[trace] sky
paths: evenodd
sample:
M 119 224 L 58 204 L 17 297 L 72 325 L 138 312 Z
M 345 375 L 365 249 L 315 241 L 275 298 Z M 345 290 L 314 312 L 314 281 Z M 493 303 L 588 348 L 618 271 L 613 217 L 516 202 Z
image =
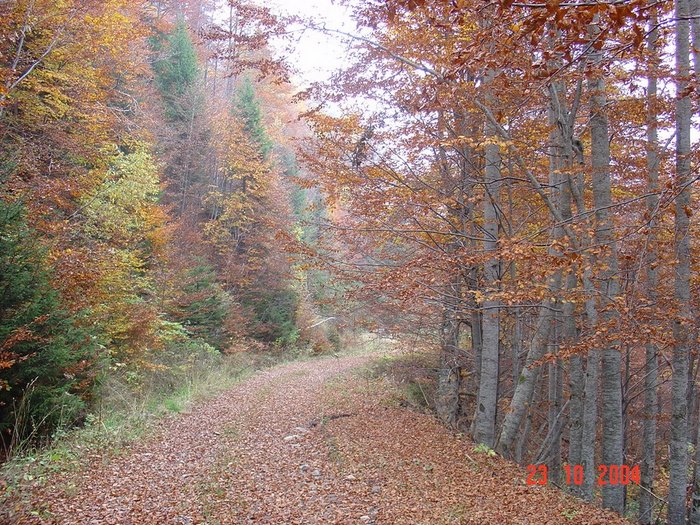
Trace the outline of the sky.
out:
M 299 71 L 292 79 L 299 87 L 306 87 L 310 82 L 327 80 L 332 71 L 342 65 L 347 48 L 347 44 L 339 35 L 330 35 L 299 27 L 294 29 L 295 41 L 290 62 Z M 258 4 L 271 7 L 274 13 L 279 15 L 286 14 L 297 15 L 311 19 L 314 24 L 334 29 L 341 29 L 351 32 L 354 25 L 350 16 L 351 8 L 345 5 L 339 5 L 337 1 L 331 0 L 255 0 Z

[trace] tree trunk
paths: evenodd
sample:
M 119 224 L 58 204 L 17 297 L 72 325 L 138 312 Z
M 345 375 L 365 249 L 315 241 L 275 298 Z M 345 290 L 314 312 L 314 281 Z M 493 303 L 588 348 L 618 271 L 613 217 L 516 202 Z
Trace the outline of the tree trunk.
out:
M 593 71 L 588 81 L 588 88 L 590 95 L 590 123 L 593 201 L 595 210 L 595 242 L 606 249 L 600 260 L 604 269 L 599 274 L 601 305 L 600 321 L 602 325 L 607 327 L 615 318 L 612 301 L 619 295 L 618 257 L 614 226 L 610 212 L 612 202 L 610 168 L 610 142 L 606 104 L 605 82 L 600 71 Z M 620 379 L 621 359 L 617 341 L 608 341 L 602 352 L 602 459 L 602 463 L 607 466 L 623 464 L 623 436 L 621 384 Z M 624 512 L 624 490 L 621 484 L 607 484 L 602 487 L 603 507 L 612 509 L 620 513 Z M 591 54 L 591 63 L 594 68 L 599 66 L 602 58 L 600 50 Z M 594 23 L 591 29 L 595 37 L 599 33 L 599 29 Z
M 511 401 L 509 410 L 505 417 L 503 425 L 496 449 L 503 456 L 510 459 L 514 457 L 514 445 L 522 422 L 531 404 L 539 373 L 538 369 L 530 366 L 535 362 L 542 358 L 547 347 L 553 322 L 555 309 L 557 305 L 555 301 L 548 300 L 544 302 L 540 308 L 535 332 L 526 359 L 526 363 L 522 370 Z M 554 296 L 558 295 L 561 285 L 561 272 L 556 272 L 549 282 L 549 295 Z
M 657 192 L 659 188 L 658 179 L 659 173 L 657 117 L 657 81 L 655 69 L 658 65 L 658 34 L 656 9 L 652 8 L 650 23 L 651 29 L 647 38 L 647 46 L 651 55 L 652 73 L 648 76 L 647 99 L 647 170 L 648 174 L 647 187 L 647 211 L 649 218 L 648 251 L 645 262 L 646 284 L 646 296 L 650 305 L 655 305 L 657 301 L 658 273 L 656 266 L 658 257 L 656 250 L 657 237 L 656 233 L 657 223 L 656 217 L 658 202 Z M 653 512 L 654 504 L 652 497 L 656 467 L 656 444 L 658 401 L 657 385 L 658 381 L 658 350 L 655 344 L 650 341 L 646 345 L 643 445 L 643 454 L 641 466 L 641 488 L 639 502 L 639 522 L 643 525 L 652 525 L 654 518 Z
M 676 27 L 675 32 L 676 80 L 676 172 L 675 186 L 677 193 L 675 205 L 675 245 L 676 259 L 674 295 L 677 309 L 677 314 L 673 324 L 672 389 L 671 434 L 669 464 L 668 525 L 683 525 L 686 519 L 686 496 L 688 476 L 687 391 L 689 342 L 688 338 L 689 324 L 692 320 L 690 309 L 690 262 L 689 237 L 690 191 L 688 187 L 691 172 L 690 157 L 690 132 L 692 111 L 688 80 L 690 72 L 689 55 L 689 9 L 688 0 L 675 0 Z
M 695 468 L 693 482 L 693 491 L 691 503 L 690 518 L 690 525 L 700 525 L 700 467 L 699 469 L 700 461 L 700 446 L 696 445 L 695 452 Z M 700 409 L 699 409 L 697 431 L 697 443 L 700 444 Z M 700 407 L 700 402 L 697 406 Z
M 562 412 L 562 403 L 563 391 L 562 393 L 561 363 L 559 359 L 549 363 L 549 397 L 548 424 L 548 439 L 546 454 L 549 478 L 554 484 L 559 485 L 561 474 L 561 432 L 566 419 Z M 554 354 L 558 354 L 558 342 L 555 316 L 553 329 L 550 337 L 553 341 L 552 347 L 550 351 Z
M 582 434 L 583 410 L 583 397 L 585 385 L 582 360 L 579 355 L 573 355 L 569 360 L 569 387 L 570 391 L 569 404 L 569 445 L 568 464 L 573 465 L 581 465 Z M 573 316 L 574 304 L 567 302 L 564 309 L 563 318 L 563 329 L 567 341 L 572 342 L 576 340 L 576 328 Z M 577 278 L 571 273 L 568 278 L 568 287 L 571 287 L 571 281 Z M 578 485 L 571 485 L 572 492 L 578 493 Z
M 436 411 L 441 420 L 452 428 L 456 428 L 458 416 L 460 412 L 459 401 L 459 393 L 461 374 L 461 368 L 459 360 L 459 298 L 461 294 L 461 276 L 457 275 L 447 287 L 444 300 L 442 329 L 441 334 L 441 364 L 438 376 L 438 382 L 436 400 Z
M 490 447 L 494 447 L 499 371 L 499 341 L 500 337 L 499 320 L 499 301 L 490 298 L 498 287 L 500 265 L 497 254 L 499 234 L 499 223 L 498 219 L 501 163 L 500 149 L 497 144 L 488 144 L 485 148 L 484 184 L 485 188 L 484 205 L 484 251 L 490 255 L 484 265 L 485 300 L 483 301 L 482 318 L 482 349 L 479 386 L 474 431 L 476 441 Z M 487 122 L 487 137 L 497 137 L 497 132 Z
M 581 497 L 589 501 L 592 499 L 596 472 L 595 463 L 595 450 L 598 409 L 597 398 L 600 363 L 600 350 L 591 350 L 588 354 L 586 371 L 582 427 L 581 436 L 581 447 L 580 462 L 584 471 L 584 480 L 580 491 Z
M 548 299 L 543 302 L 539 310 L 536 331 L 526 358 L 526 363 L 516 383 L 509 410 L 505 417 L 502 430 L 498 440 L 497 451 L 506 458 L 514 459 L 514 444 L 522 422 L 531 404 L 536 381 L 536 373 L 529 366 L 542 357 L 549 342 L 555 311 L 558 305 L 556 298 L 560 295 L 562 279 L 562 270 L 557 270 L 548 283 L 549 287 Z M 551 87 L 552 96 L 548 110 L 548 119 L 551 129 L 550 138 L 551 146 L 549 150 L 551 201 L 557 210 L 561 211 L 564 194 L 568 197 L 568 192 L 562 191 L 563 181 L 561 170 L 565 154 L 563 126 L 557 126 L 563 116 L 561 97 L 566 94 L 562 86 L 556 84 Z M 550 404 L 554 401 L 559 368 L 550 366 L 550 373 L 553 377 Z M 563 231 L 560 225 L 554 226 L 553 239 L 558 240 L 563 237 Z M 549 423 L 558 415 L 558 407 L 550 405 Z M 550 255 L 562 255 L 558 252 L 550 249 Z M 557 482 L 555 472 L 553 481 Z
M 554 82 L 550 87 L 550 125 L 553 129 L 551 140 L 553 145 L 550 157 L 550 170 L 551 184 L 559 190 L 559 210 L 563 221 L 572 220 L 572 198 L 578 192 L 579 197 L 578 201 L 582 213 L 584 205 L 582 197 L 583 189 L 574 186 L 572 171 L 576 162 L 583 164 L 583 151 L 574 151 L 573 126 L 580 100 L 580 84 L 577 88 L 576 95 L 570 111 L 566 102 L 566 86 L 561 82 Z M 570 395 L 568 403 L 569 409 L 569 453 L 568 460 L 570 465 L 581 465 L 584 395 L 585 383 L 582 358 L 576 353 L 569 360 L 569 379 Z M 576 341 L 578 337 L 575 315 L 576 305 L 571 301 L 563 301 L 561 307 L 562 339 L 569 343 Z M 576 268 L 573 268 L 566 276 L 566 291 L 574 290 L 578 283 Z M 570 485 L 572 492 L 579 493 L 579 485 Z M 554 64 L 555 70 L 562 66 L 561 60 Z
M 689 0 L 690 26 L 692 38 L 693 60 L 696 90 L 700 90 L 698 83 L 700 76 L 700 0 Z M 700 525 L 700 468 L 697 466 L 700 465 L 700 414 L 697 425 L 697 430 L 695 454 L 695 468 L 693 480 L 693 492 L 691 504 L 690 521 L 690 525 Z M 697 401 L 699 415 L 700 413 L 700 405 Z

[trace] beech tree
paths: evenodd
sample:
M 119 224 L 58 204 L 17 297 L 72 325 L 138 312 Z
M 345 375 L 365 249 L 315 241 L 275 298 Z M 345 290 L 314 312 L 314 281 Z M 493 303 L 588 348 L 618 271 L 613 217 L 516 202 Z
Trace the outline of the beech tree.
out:
M 434 335 L 440 356 L 436 400 L 436 412 L 449 426 L 471 431 L 474 439 L 523 464 L 545 462 L 550 468 L 550 479 L 561 482 L 561 462 L 583 466 L 584 480 L 571 491 L 591 500 L 597 492 L 599 476 L 641 466 L 640 491 L 628 491 L 618 482 L 600 485 L 603 505 L 623 513 L 632 492 L 640 503 L 640 522 L 650 523 L 660 515 L 662 499 L 669 495 L 668 520 L 686 520 L 688 469 L 688 402 L 695 361 L 688 361 L 688 349 L 697 343 L 689 331 L 695 284 L 690 272 L 695 246 L 690 202 L 694 180 L 687 174 L 697 153 L 690 138 L 689 40 L 696 6 L 678 4 L 674 15 L 667 6 L 642 2 L 560 5 L 501 3 L 486 24 L 476 23 L 494 6 L 481 3 L 397 2 L 361 7 L 356 11 L 357 32 L 340 34 L 354 45 L 356 59 L 327 85 L 316 85 L 307 96 L 340 105 L 345 116 L 331 117 L 318 110 L 307 115 L 318 141 L 304 161 L 320 182 L 330 204 L 343 211 L 329 220 L 327 235 L 347 244 L 350 255 L 340 262 L 319 257 L 335 275 L 358 283 L 354 297 L 381 297 L 382 308 L 394 305 L 396 320 L 412 319 L 408 331 Z M 676 102 L 658 88 L 659 82 L 678 90 Z M 661 467 L 669 470 L 670 486 L 655 479 Z M 661 444 L 671 444 L 671 456 L 656 455 Z M 656 415 L 672 416 L 670 425 Z M 675 32 L 675 46 L 666 45 Z

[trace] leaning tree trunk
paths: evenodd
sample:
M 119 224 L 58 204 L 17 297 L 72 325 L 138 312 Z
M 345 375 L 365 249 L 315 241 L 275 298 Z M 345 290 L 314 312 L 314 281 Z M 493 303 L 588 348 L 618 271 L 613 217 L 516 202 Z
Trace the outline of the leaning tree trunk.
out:
M 671 437 L 669 459 L 668 525 L 683 525 L 686 519 L 686 494 L 688 477 L 687 392 L 689 341 L 689 324 L 692 320 L 690 308 L 690 254 L 689 239 L 690 191 L 689 186 L 691 173 L 690 154 L 690 134 L 692 110 L 688 79 L 690 74 L 689 45 L 689 0 L 675 0 L 676 27 L 675 32 L 676 84 L 676 174 L 675 186 L 677 193 L 675 205 L 675 245 L 676 259 L 674 295 L 677 311 L 673 324 L 673 329 Z
M 514 458 L 515 451 L 514 447 L 519 433 L 520 427 L 532 402 L 536 384 L 540 374 L 538 367 L 532 367 L 533 363 L 541 359 L 545 352 L 548 344 L 556 306 L 556 301 L 546 300 L 540 308 L 534 336 L 518 381 L 511 401 L 509 410 L 505 417 L 496 449 L 503 456 L 510 459 Z M 549 281 L 549 295 L 558 295 L 561 285 L 561 274 L 559 270 Z
M 538 373 L 531 365 L 542 358 L 550 341 L 550 336 L 555 318 L 554 314 L 558 304 L 557 298 L 560 294 L 562 281 L 562 271 L 558 269 L 549 280 L 547 298 L 542 303 L 539 310 L 535 333 L 526 358 L 526 363 L 518 378 L 508 412 L 505 417 L 503 425 L 496 449 L 503 457 L 514 459 L 516 439 L 523 421 L 531 405 Z M 550 185 L 551 189 L 550 199 L 557 211 L 561 209 L 561 160 L 563 156 L 563 135 L 557 124 L 561 115 L 558 86 L 551 86 L 552 99 L 548 109 L 549 123 L 552 129 L 550 140 L 552 144 L 549 154 L 550 164 Z M 558 241 L 564 236 L 561 224 L 554 228 L 553 239 Z M 549 372 L 554 375 L 552 395 L 556 398 L 556 381 L 558 381 L 556 369 L 552 367 Z M 553 406 L 549 418 L 552 426 L 560 411 Z M 549 250 L 551 255 L 562 255 L 557 251 Z M 557 473 L 553 473 L 555 482 Z

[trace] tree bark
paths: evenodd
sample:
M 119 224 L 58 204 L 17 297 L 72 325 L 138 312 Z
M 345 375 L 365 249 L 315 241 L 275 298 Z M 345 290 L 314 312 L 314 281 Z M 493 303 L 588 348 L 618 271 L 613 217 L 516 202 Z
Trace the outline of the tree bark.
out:
M 668 525 L 683 525 L 686 519 L 686 496 L 688 477 L 687 392 L 689 341 L 689 324 L 692 320 L 690 308 L 690 256 L 689 233 L 690 195 L 689 185 L 691 172 L 690 157 L 690 133 L 692 109 L 689 88 L 690 63 L 689 56 L 689 0 L 675 0 L 676 27 L 675 32 L 676 84 L 676 163 L 675 186 L 677 193 L 675 205 L 675 243 L 676 261 L 674 291 L 677 313 L 673 325 L 673 329 L 671 437 L 669 459 Z
M 494 447 L 499 371 L 499 341 L 500 337 L 499 320 L 499 301 L 491 298 L 498 286 L 500 265 L 497 254 L 499 235 L 499 198 L 501 179 L 501 159 L 499 144 L 489 143 L 485 148 L 484 184 L 485 188 L 484 205 L 484 251 L 489 255 L 484 265 L 485 298 L 482 310 L 482 349 L 478 396 L 474 429 L 475 440 L 490 447 Z M 495 138 L 498 134 L 488 122 L 486 137 Z
M 531 404 L 537 376 L 531 365 L 542 357 L 550 340 L 555 311 L 558 306 L 557 298 L 561 292 L 562 271 L 558 269 L 548 282 L 548 298 L 542 302 L 538 315 L 535 334 L 526 358 L 526 363 L 515 386 L 514 394 L 499 437 L 496 450 L 506 458 L 513 459 L 515 441 L 524 417 Z M 558 125 L 563 118 L 561 98 L 566 93 L 560 84 L 551 85 L 551 97 L 548 112 L 548 119 L 551 129 L 549 154 L 551 194 L 549 198 L 556 210 L 561 214 L 562 202 L 569 192 L 563 192 L 563 178 L 561 174 L 565 152 L 565 133 L 564 126 Z M 556 395 L 559 370 L 557 364 L 549 368 L 552 378 L 549 420 L 556 418 L 559 410 L 556 404 Z M 555 241 L 563 238 L 564 233 L 561 225 L 555 225 L 552 237 Z M 551 255 L 560 255 L 559 251 L 550 250 Z M 557 481 L 555 472 L 553 481 Z M 557 473 L 559 468 L 555 466 Z
M 698 403 L 699 411 L 698 417 L 699 421 L 697 427 L 697 437 L 696 435 L 697 442 L 695 450 L 695 468 L 693 482 L 693 491 L 691 503 L 690 517 L 689 521 L 690 525 L 700 525 L 700 467 L 699 469 L 700 461 L 700 403 Z
M 441 356 L 436 399 L 436 410 L 439 418 L 446 424 L 452 428 L 456 428 L 458 416 L 460 412 L 459 401 L 459 393 L 461 374 L 461 368 L 459 360 L 459 298 L 461 294 L 461 276 L 457 275 L 447 287 L 444 300 L 442 329 L 441 334 Z
M 539 374 L 538 368 L 533 367 L 532 364 L 542 358 L 546 350 L 557 305 L 556 301 L 546 300 L 542 305 L 539 310 L 536 328 L 526 359 L 526 363 L 522 370 L 511 401 L 509 410 L 505 417 L 496 450 L 506 458 L 513 459 L 514 455 L 514 445 L 522 422 L 532 402 L 533 395 Z M 559 292 L 561 285 L 561 272 L 556 272 L 549 282 L 549 296 L 556 296 Z
M 648 250 L 645 263 L 646 285 L 646 294 L 649 304 L 655 305 L 657 301 L 658 273 L 656 267 L 658 256 L 656 250 L 657 236 L 656 232 L 657 224 L 656 216 L 658 204 L 658 179 L 659 175 L 657 113 L 657 79 L 655 69 L 658 65 L 658 34 L 656 9 L 652 8 L 650 23 L 651 28 L 647 37 L 647 46 L 651 56 L 651 65 L 652 71 L 648 76 L 647 95 L 647 190 L 649 196 L 646 201 L 649 218 L 649 233 L 647 238 Z M 643 452 L 640 484 L 642 488 L 639 499 L 639 522 L 643 525 L 652 525 L 654 518 L 653 512 L 654 504 L 652 495 L 656 468 L 656 444 L 658 401 L 657 385 L 658 381 L 658 348 L 652 340 L 646 343 L 643 445 Z
M 610 167 L 610 142 L 606 104 L 605 83 L 601 71 L 593 71 L 588 80 L 588 88 L 590 95 L 590 111 L 591 153 L 593 200 L 595 211 L 595 240 L 599 246 L 605 247 L 605 252 L 600 259 L 603 269 L 599 275 L 601 304 L 600 320 L 603 326 L 608 325 L 615 317 L 613 302 L 619 294 L 618 257 L 614 226 L 610 210 L 612 202 Z M 621 359 L 617 341 L 608 341 L 602 351 L 602 459 L 602 463 L 607 466 L 623 464 L 623 438 L 621 386 L 620 375 Z M 621 514 L 624 510 L 624 490 L 621 484 L 607 484 L 602 487 L 603 507 L 612 509 Z M 591 54 L 591 63 L 594 69 L 599 66 L 603 56 L 600 51 L 596 51 Z M 593 23 L 592 32 L 594 38 L 598 36 L 599 28 Z

